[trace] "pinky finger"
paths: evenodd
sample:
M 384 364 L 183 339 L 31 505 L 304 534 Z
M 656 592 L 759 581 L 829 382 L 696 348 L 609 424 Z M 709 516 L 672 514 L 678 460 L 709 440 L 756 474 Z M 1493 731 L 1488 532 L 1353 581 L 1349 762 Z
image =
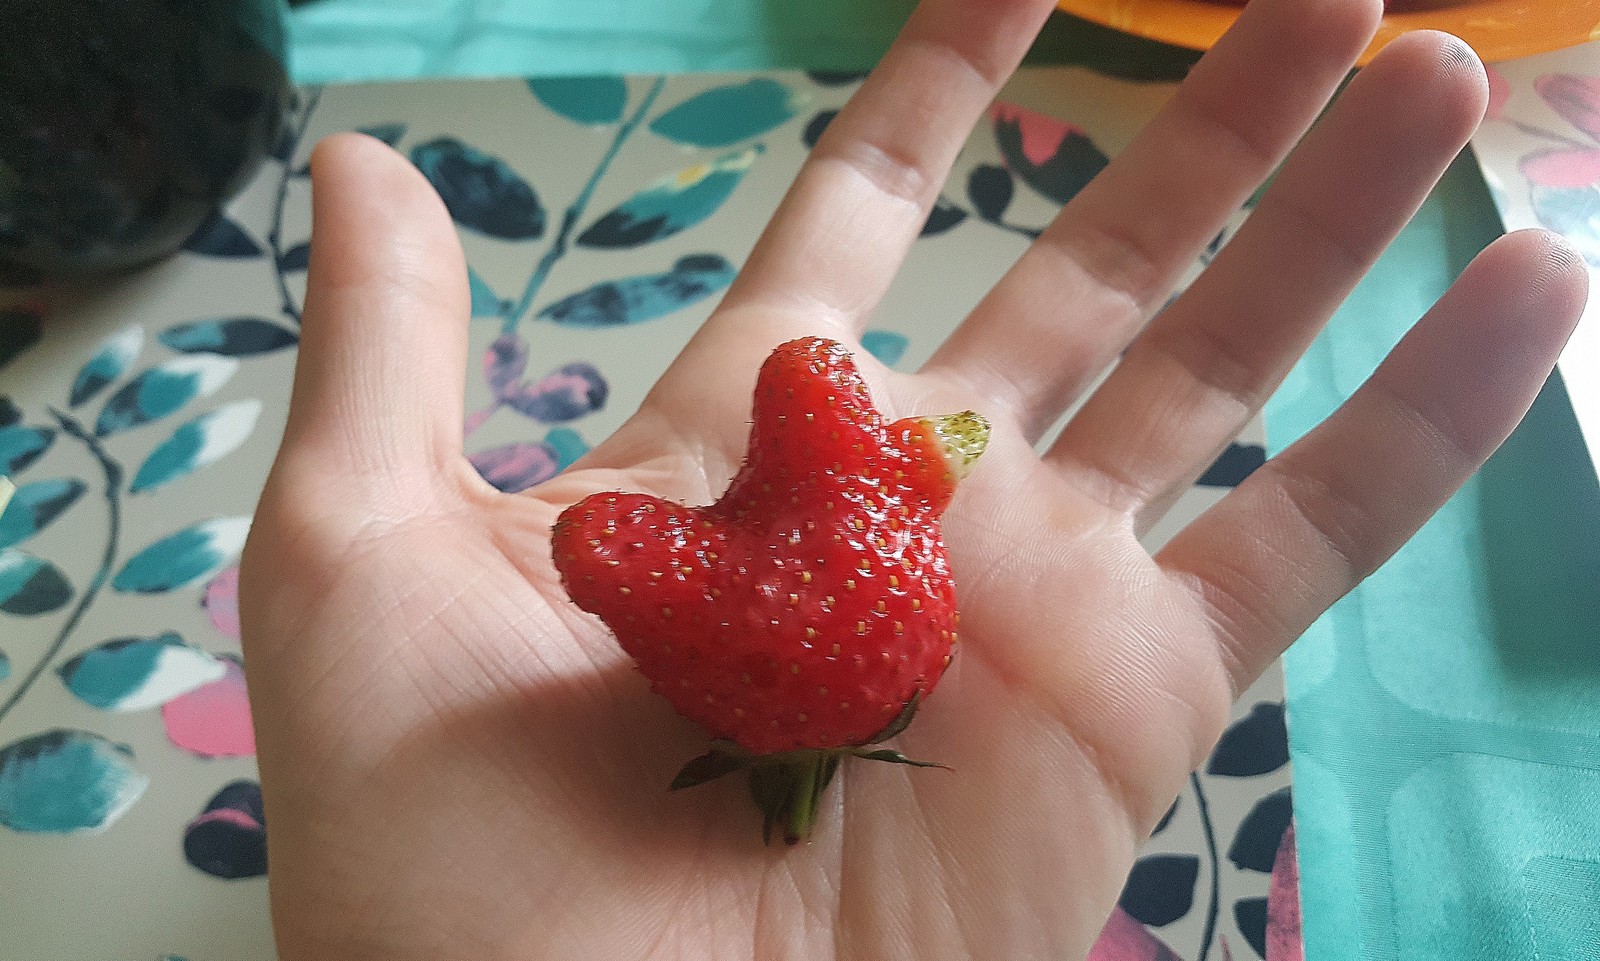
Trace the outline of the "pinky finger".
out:
M 1562 240 L 1539 230 L 1505 236 L 1481 254 L 1357 392 L 1321 425 L 1270 462 L 1168 544 L 1157 557 L 1163 568 L 1188 584 L 1209 610 L 1236 691 L 1248 686 L 1316 618 L 1398 550 L 1500 445 L 1530 407 L 1583 310 L 1588 280 L 1580 259 Z

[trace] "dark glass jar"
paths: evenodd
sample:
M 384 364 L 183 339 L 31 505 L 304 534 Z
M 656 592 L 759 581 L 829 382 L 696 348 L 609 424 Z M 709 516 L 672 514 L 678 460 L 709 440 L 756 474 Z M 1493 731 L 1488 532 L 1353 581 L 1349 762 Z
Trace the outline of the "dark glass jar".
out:
M 6 38 L 0 41 L 0 265 L 20 265 L 58 275 L 105 271 L 140 265 L 173 252 L 218 206 L 243 186 L 280 137 L 294 95 L 286 71 L 284 0 L 0 0 Z

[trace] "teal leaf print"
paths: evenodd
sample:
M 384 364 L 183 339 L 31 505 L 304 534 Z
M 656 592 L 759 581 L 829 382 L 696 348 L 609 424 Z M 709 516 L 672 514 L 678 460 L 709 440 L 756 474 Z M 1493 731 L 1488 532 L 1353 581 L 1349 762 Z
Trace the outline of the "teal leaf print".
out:
M 485 280 L 474 270 L 469 267 L 468 272 L 469 287 L 471 299 L 471 318 L 501 316 L 505 308 L 504 303 Z
M 37 344 L 43 333 L 43 318 L 34 311 L 20 309 L 0 309 L 0 368 L 4 368 L 14 360 Z
M 0 823 L 14 831 L 34 833 L 66 833 L 101 830 L 111 825 L 137 801 L 149 784 L 149 779 L 133 767 L 132 749 L 86 731 L 56 729 L 18 741 L 0 750 Z
M 86 485 L 78 479 L 63 478 L 25 484 L 17 489 L 12 500 L 0 510 L 0 548 L 12 547 L 37 534 L 73 505 L 86 489 Z
M 0 682 L 6 681 L 11 675 L 12 671 L 10 661 L 4 651 L 0 651 Z
M 404 136 L 407 129 L 406 125 L 398 123 L 374 125 L 359 128 L 357 132 L 376 138 L 393 148 Z
M 893 367 L 902 359 L 909 346 L 909 339 L 904 335 L 896 332 L 884 330 L 869 330 L 861 338 L 862 347 L 886 366 Z
M 278 259 L 278 266 L 280 270 L 289 273 L 304 271 L 308 269 L 311 246 L 308 241 L 296 245 L 285 251 Z
M 172 350 L 188 354 L 212 354 L 239 358 L 257 356 L 289 348 L 298 343 L 298 336 L 294 331 L 266 320 L 253 318 L 230 318 L 180 324 L 169 328 L 159 335 L 160 342 Z
M 591 449 L 579 434 L 570 428 L 556 427 L 548 431 L 543 443 L 555 455 L 558 471 L 565 470 Z
M 168 632 L 151 638 L 130 637 L 110 640 L 67 661 L 56 671 L 68 690 L 86 704 L 99 709 L 117 712 L 137 711 L 155 707 L 221 678 L 226 671 L 224 662 L 211 654 L 188 645 L 176 633 Z
M 162 593 L 188 586 L 209 577 L 231 562 L 242 549 L 251 521 L 247 516 L 209 520 L 182 530 L 152 544 L 128 560 L 112 581 L 113 590 L 128 593 Z
M 220 213 L 200 226 L 183 245 L 186 251 L 206 256 L 224 258 L 247 258 L 259 256 L 263 253 L 262 247 L 237 224 Z
M 210 395 L 222 386 L 238 369 L 238 360 L 205 353 L 176 358 L 147 369 L 117 391 L 108 399 L 97 420 L 95 431 L 98 436 L 105 437 L 167 416 L 194 399 Z
M 593 248 L 632 248 L 674 235 L 703 221 L 717 211 L 733 192 L 764 148 L 756 145 L 725 155 L 712 162 L 694 165 L 660 179 L 596 221 L 577 238 L 578 245 Z
M 143 348 L 144 330 L 140 325 L 134 324 L 103 340 L 90 360 L 78 371 L 69 395 L 69 405 L 76 408 L 126 373 Z
M 0 549 L 0 611 L 17 616 L 32 616 L 46 614 L 58 610 L 71 600 L 73 590 L 60 570 L 49 562 L 12 548 Z
M 55 431 L 51 428 L 14 425 L 0 429 L 0 474 L 15 475 L 24 470 L 49 449 L 55 438 Z
M 619 121 L 626 106 L 628 93 L 626 82 L 619 76 L 587 76 L 578 77 L 529 78 L 526 82 L 536 98 L 550 110 L 578 123 L 586 125 L 603 125 Z
M 545 213 L 534 190 L 503 161 L 452 138 L 445 137 L 412 147 L 411 160 L 433 185 L 455 221 L 460 225 L 488 236 L 508 240 L 532 240 L 542 236 L 545 226 Z
M 726 147 L 765 133 L 792 119 L 809 100 L 808 95 L 799 93 L 770 78 L 756 77 L 745 82 L 716 87 L 705 91 L 659 115 L 649 126 L 654 133 L 676 142 L 696 147 Z
M 226 405 L 192 420 L 176 429 L 172 436 L 152 451 L 137 471 L 129 489 L 131 493 L 142 493 L 169 483 L 215 462 L 240 447 L 255 427 L 262 405 L 258 400 L 245 400 Z
M 9 397 L 0 394 L 0 428 L 8 427 L 20 422 L 23 413 Z
M 549 305 L 537 315 L 566 327 L 589 328 L 612 327 L 655 319 L 689 306 L 723 290 L 733 282 L 737 270 L 723 258 L 713 254 L 698 254 L 682 258 L 666 273 L 639 276 L 601 283 Z

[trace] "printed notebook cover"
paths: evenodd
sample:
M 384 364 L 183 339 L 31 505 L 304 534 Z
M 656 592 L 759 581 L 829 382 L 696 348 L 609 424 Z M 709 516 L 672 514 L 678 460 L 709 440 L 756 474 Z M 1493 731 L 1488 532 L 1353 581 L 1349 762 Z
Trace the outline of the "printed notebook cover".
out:
M 80 292 L 12 291 L 0 338 L 0 468 L 20 486 L 0 525 L 0 957 L 49 961 L 264 961 L 273 957 L 267 909 L 264 827 L 238 641 L 236 558 L 285 419 L 309 247 L 307 153 L 322 135 L 361 129 L 402 150 L 435 184 L 456 219 L 471 266 L 472 314 L 467 455 L 500 490 L 517 491 L 552 476 L 623 421 L 724 291 L 819 133 L 859 80 L 853 77 L 776 73 L 356 86 L 305 90 L 290 135 L 246 192 L 170 261 L 112 285 Z M 1076 68 L 1024 70 L 977 128 L 899 281 L 863 342 L 889 365 L 916 367 L 1054 214 L 1172 93 L 1170 85 L 1125 83 Z M 1299 923 L 1281 673 L 1275 669 L 1240 701 L 1236 723 L 1149 842 L 1094 957 L 1195 960 L 1299 957 Z M 1262 462 L 1259 422 L 1218 460 L 1151 539 L 1158 543 Z

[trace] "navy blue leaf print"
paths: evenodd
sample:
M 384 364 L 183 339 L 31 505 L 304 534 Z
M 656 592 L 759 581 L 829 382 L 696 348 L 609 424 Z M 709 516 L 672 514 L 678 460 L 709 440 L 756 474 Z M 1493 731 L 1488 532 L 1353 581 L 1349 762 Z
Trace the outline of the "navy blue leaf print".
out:
M 817 113 L 808 123 L 802 133 L 802 140 L 808 148 L 814 148 L 830 124 L 838 116 L 839 110 L 825 110 Z
M 1152 831 L 1151 836 L 1153 837 L 1159 834 L 1169 826 L 1179 807 L 1180 799 L 1176 798 L 1174 800 Z
M 1254 705 L 1249 715 L 1233 723 L 1223 735 L 1211 756 L 1207 769 L 1210 774 L 1237 777 L 1247 777 L 1267 774 L 1284 766 L 1289 760 L 1288 741 L 1283 703 L 1260 702 Z
M 48 450 L 55 438 L 55 431 L 51 428 L 15 425 L 0 428 L 0 474 L 15 475 L 24 470 Z
M 238 780 L 230 783 L 218 791 L 208 802 L 203 813 L 219 810 L 234 810 L 247 815 L 258 823 L 265 825 L 265 815 L 260 786 L 257 782 L 246 780 Z
M 952 229 L 966 219 L 968 215 L 967 211 L 940 197 L 930 211 L 928 218 L 925 222 L 920 235 L 924 237 L 940 235 Z
M 19 422 L 22 417 L 22 412 L 8 396 L 0 395 L 0 428 L 9 427 Z
M 25 484 L 18 488 L 10 501 L 0 512 L 0 548 L 13 546 L 37 534 L 73 505 L 87 488 L 83 482 L 74 478 L 62 478 Z
M 492 342 L 483 359 L 483 368 L 486 384 L 496 397 L 502 397 L 520 381 L 525 371 L 528 353 L 527 343 L 520 335 L 513 333 L 503 333 Z
M 135 323 L 103 340 L 90 360 L 85 363 L 76 376 L 69 395 L 69 406 L 77 407 L 124 374 L 143 348 L 145 330 Z
M 1082 129 L 1054 118 L 1004 102 L 997 102 L 991 109 L 996 140 L 1007 166 L 1042 195 L 1058 204 L 1065 204 L 1110 162 L 1108 156 L 1096 146 Z
M 1003 217 L 1014 196 L 1014 181 L 1010 172 L 1002 167 L 984 164 L 974 167 L 968 176 L 967 191 L 968 197 L 979 217 L 989 221 L 998 221 Z
M 482 152 L 453 138 L 445 137 L 412 147 L 411 160 L 433 185 L 457 223 L 485 235 L 507 240 L 532 240 L 542 236 L 545 226 L 545 214 L 534 189 L 500 159 Z
M 1289 788 L 1284 788 L 1274 792 L 1259 801 L 1241 823 L 1227 856 L 1238 868 L 1266 873 L 1272 870 L 1280 843 L 1292 817 L 1292 797 Z
M 626 106 L 628 92 L 625 80 L 618 76 L 582 76 L 574 77 L 529 78 L 527 84 L 538 100 L 550 110 L 578 123 L 588 125 L 601 125 L 615 122 L 620 119 Z
M 59 569 L 49 562 L 15 549 L 0 549 L 0 611 L 17 616 L 34 616 L 56 611 L 70 601 L 74 591 Z
M 286 349 L 298 343 L 298 334 L 294 331 L 266 320 L 251 318 L 230 318 L 180 324 L 167 329 L 159 335 L 160 342 L 174 351 L 191 354 L 213 354 L 231 357 L 251 357 Z
M 471 454 L 468 459 L 485 481 L 504 493 L 517 493 L 556 475 L 560 469 L 558 454 L 548 443 L 535 444 L 511 444 Z
M 263 252 L 263 248 L 238 225 L 224 215 L 218 214 L 201 225 L 184 244 L 184 249 L 192 253 L 221 258 L 244 258 L 260 256 Z
M 376 138 L 393 147 L 402 139 L 407 129 L 406 124 L 392 123 L 360 127 L 357 132 Z
M 863 81 L 868 74 L 864 71 L 822 70 L 809 70 L 807 76 L 821 86 L 847 86 Z
M 284 252 L 278 260 L 279 269 L 287 273 L 303 271 L 308 270 L 310 251 L 310 242 L 298 244 Z
M 597 410 L 603 406 L 608 394 L 608 386 L 597 369 L 592 364 L 577 362 L 562 367 L 533 384 L 506 394 L 505 403 L 525 416 L 544 423 L 558 423 L 572 420 Z
M 267 857 L 265 823 L 259 785 L 248 781 L 236 781 L 226 786 L 211 799 L 204 812 L 190 822 L 185 831 L 183 845 L 185 859 L 195 868 L 214 877 L 231 880 L 263 876 L 267 873 Z
M 1181 919 L 1192 907 L 1200 863 L 1198 856 L 1161 854 L 1140 858 L 1135 864 L 1118 902 L 1130 916 L 1147 925 L 1162 926 Z
M 1268 903 L 1266 898 L 1246 898 L 1235 901 L 1233 911 L 1235 920 L 1238 927 L 1258 956 L 1266 958 L 1266 930 Z
M 145 370 L 109 397 L 97 420 L 96 434 L 103 437 L 165 417 L 197 397 L 207 396 L 222 386 L 238 369 L 238 361 L 232 358 L 209 355 L 190 355 L 176 358 Z
M 29 310 L 9 309 L 0 311 L 0 368 L 4 368 L 19 356 L 34 346 L 42 338 L 43 322 L 39 314 Z
M 681 258 L 669 272 L 604 282 L 551 304 L 539 312 L 538 316 L 566 327 L 591 328 L 609 327 L 655 319 L 696 303 L 726 288 L 736 276 L 736 269 L 722 257 L 712 254 L 698 254 Z
M 1261 445 L 1232 443 L 1205 472 L 1196 483 L 1202 486 L 1225 487 L 1236 487 L 1255 470 L 1265 463 L 1265 451 Z

